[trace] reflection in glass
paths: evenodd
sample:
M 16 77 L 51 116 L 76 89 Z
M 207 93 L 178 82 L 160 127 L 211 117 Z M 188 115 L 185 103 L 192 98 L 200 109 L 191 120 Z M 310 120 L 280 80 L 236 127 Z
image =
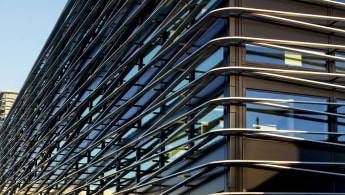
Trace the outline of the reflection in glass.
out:
M 198 77 L 205 73 L 206 72 L 214 68 L 222 66 L 224 61 L 224 51 L 222 47 L 218 49 L 211 55 L 206 59 L 199 65 L 197 66 L 195 70 L 196 72 L 196 77 Z
M 297 103 L 292 101 L 328 102 L 326 98 L 311 97 L 288 94 L 258 91 L 251 90 L 247 90 L 246 95 L 248 97 L 277 99 L 292 100 L 288 103 L 272 102 L 269 106 L 250 103 L 246 104 L 247 111 L 246 112 L 246 127 L 251 128 L 273 130 L 298 130 L 318 132 L 327 132 L 328 130 L 327 116 L 321 114 L 308 112 L 308 110 L 320 112 L 325 112 L 327 109 L 327 105 L 321 104 L 315 104 Z M 288 134 L 293 136 L 318 140 L 328 138 L 324 135 L 296 134 Z
M 325 70 L 325 66 L 326 62 L 324 59 L 315 58 L 315 56 L 304 54 L 292 52 L 276 49 L 265 47 L 251 45 L 247 44 L 246 47 L 246 60 L 248 61 L 264 63 L 293 66 L 300 67 L 315 69 L 321 70 Z
M 343 61 L 335 61 L 336 71 L 337 72 L 345 72 L 345 62 Z M 345 54 L 341 53 L 335 53 L 335 56 L 345 58 Z
M 345 118 L 339 117 L 337 119 L 337 131 L 341 133 L 345 133 Z M 341 103 L 343 103 L 344 105 L 344 106 L 341 106 L 337 107 L 337 112 L 338 114 L 342 114 L 345 115 L 345 105 L 345 100 L 339 100 L 336 102 Z M 345 136 L 340 136 L 338 139 L 338 141 L 345 141 Z

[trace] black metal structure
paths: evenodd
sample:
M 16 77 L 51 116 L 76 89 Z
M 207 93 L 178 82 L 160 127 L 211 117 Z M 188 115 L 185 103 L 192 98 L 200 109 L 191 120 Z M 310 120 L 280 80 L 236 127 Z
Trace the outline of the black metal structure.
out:
M 293 194 L 337 194 L 345 191 L 345 84 L 345 5 L 344 1 L 308 0 L 113 0 L 89 1 L 75 0 L 67 3 L 57 23 L 29 75 L 1 129 L 0 136 L 0 194 L 225 194 L 254 194 L 259 192 Z

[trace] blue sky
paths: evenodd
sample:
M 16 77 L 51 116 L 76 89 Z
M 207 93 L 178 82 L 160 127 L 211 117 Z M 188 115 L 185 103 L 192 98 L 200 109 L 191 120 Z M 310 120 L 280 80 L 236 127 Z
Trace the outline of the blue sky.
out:
M 68 0 L 0 0 L 0 91 L 7 90 L 19 91 L 21 88 L 33 65 L 50 34 L 64 7 L 67 1 Z

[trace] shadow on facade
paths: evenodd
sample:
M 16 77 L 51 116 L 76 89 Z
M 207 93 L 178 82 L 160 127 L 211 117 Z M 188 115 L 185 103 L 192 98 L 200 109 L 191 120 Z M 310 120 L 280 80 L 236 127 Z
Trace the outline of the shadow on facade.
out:
M 243 191 L 270 192 L 345 192 L 345 167 L 344 163 L 345 155 L 344 149 L 336 145 L 331 144 L 307 143 L 304 141 L 294 143 L 281 141 L 270 140 L 248 139 L 244 139 L 244 158 L 247 160 L 262 160 L 262 162 L 250 167 L 243 168 Z

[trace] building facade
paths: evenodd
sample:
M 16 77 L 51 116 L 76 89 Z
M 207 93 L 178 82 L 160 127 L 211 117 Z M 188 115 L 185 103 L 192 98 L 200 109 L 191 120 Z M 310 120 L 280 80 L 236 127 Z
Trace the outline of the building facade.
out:
M 14 91 L 9 91 L 5 90 L 7 91 L 0 91 L 0 126 L 1 126 L 8 114 L 18 94 L 18 92 Z
M 260 193 L 275 194 L 301 194 L 306 193 L 333 194 L 345 192 L 345 83 L 345 1 L 302 0 L 114 0 L 88 1 L 68 1 L 10 112 L 11 118 L 5 121 L 0 132 L 0 194 L 216 194 L 220 195 Z

